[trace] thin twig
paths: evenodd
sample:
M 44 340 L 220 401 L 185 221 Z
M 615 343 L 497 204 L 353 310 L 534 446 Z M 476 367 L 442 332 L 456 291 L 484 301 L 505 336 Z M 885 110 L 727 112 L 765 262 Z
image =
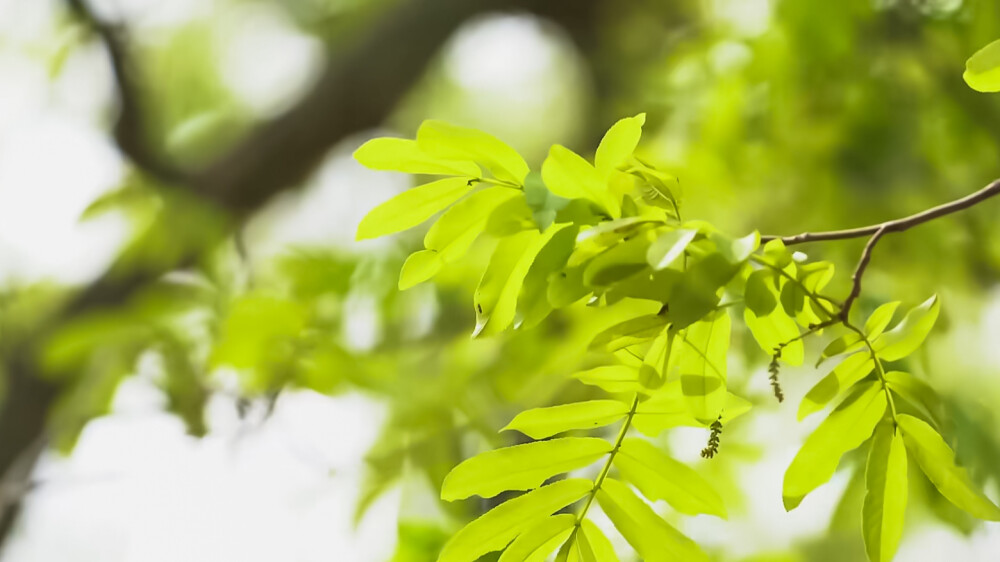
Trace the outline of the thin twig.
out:
M 860 257 L 859 262 L 852 276 L 852 285 L 851 292 L 845 300 L 839 314 L 841 320 L 846 323 L 848 320 L 851 307 L 860 294 L 863 275 L 870 261 L 873 250 L 879 240 L 887 231 L 885 225 L 876 231 L 867 242 Z
M 814 233 L 807 232 L 791 236 L 783 236 L 769 235 L 761 237 L 762 243 L 778 239 L 782 240 L 786 246 L 811 242 L 851 239 L 873 236 L 881 229 L 884 233 L 901 232 L 913 227 L 946 215 L 971 207 L 983 201 L 1000 193 L 1000 178 L 978 191 L 960 199 L 934 207 L 910 216 L 873 225 L 858 228 Z

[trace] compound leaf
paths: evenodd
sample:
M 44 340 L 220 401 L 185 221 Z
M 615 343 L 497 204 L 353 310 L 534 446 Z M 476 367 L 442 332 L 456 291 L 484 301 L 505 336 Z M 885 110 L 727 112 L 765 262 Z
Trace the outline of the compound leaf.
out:
M 628 405 L 616 400 L 591 400 L 580 402 L 528 410 L 520 413 L 502 430 L 517 430 L 534 439 L 543 439 L 562 432 L 575 429 L 591 429 L 608 425 L 625 417 L 629 410 Z
M 441 493 L 442 500 L 452 501 L 476 495 L 487 498 L 509 490 L 529 490 L 539 486 L 550 477 L 589 465 L 611 450 L 611 444 L 603 439 L 582 437 L 566 437 L 555 439 L 521 444 L 485 452 L 464 461 L 451 470 L 444 480 Z

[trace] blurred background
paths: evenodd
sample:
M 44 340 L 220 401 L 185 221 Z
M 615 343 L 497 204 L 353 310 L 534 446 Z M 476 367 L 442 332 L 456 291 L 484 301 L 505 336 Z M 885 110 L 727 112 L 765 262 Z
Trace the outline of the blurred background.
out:
M 475 251 L 432 283 L 397 292 L 396 278 L 405 255 L 420 246 L 421 228 L 386 239 L 354 243 L 354 230 L 365 212 L 414 183 L 407 175 L 366 170 L 352 160 L 351 152 L 372 136 L 412 136 L 423 119 L 437 118 L 489 131 L 518 149 L 536 170 L 551 143 L 562 143 L 587 155 L 615 119 L 645 111 L 648 118 L 640 154 L 679 177 L 686 217 L 704 218 L 733 233 L 785 234 L 862 225 L 902 216 L 971 192 L 1000 176 L 1000 97 L 975 93 L 961 81 L 965 58 L 1000 35 L 1000 4 L 994 0 L 629 0 L 91 0 L 0 0 L 0 469 L 1 561 L 430 561 L 450 534 L 490 505 L 473 501 L 445 504 L 436 499 L 442 476 L 461 459 L 514 438 L 496 433 L 521 409 L 580 399 L 593 392 L 565 377 L 594 361 L 585 351 L 588 338 L 623 311 L 566 309 L 531 331 L 472 341 L 472 293 L 489 252 Z M 720 561 L 864 561 L 860 524 L 864 458 L 850 454 L 833 480 L 788 515 L 781 506 L 781 477 L 803 438 L 821 419 L 795 420 L 796 403 L 823 373 L 808 367 L 783 371 L 786 404 L 776 405 L 767 382 L 766 360 L 745 333 L 735 333 L 730 385 L 757 406 L 727 430 L 719 457 L 699 460 L 705 430 L 673 429 L 661 444 L 717 482 L 730 506 L 729 522 L 702 516 L 673 521 Z M 906 364 L 946 396 L 950 436 L 961 460 L 994 499 L 1000 491 L 1000 201 L 883 240 L 866 277 L 863 310 L 896 298 L 909 307 L 937 292 L 944 310 L 926 350 Z M 976 522 L 949 504 L 914 470 L 900 561 L 996 560 L 1000 551 L 1000 524 Z M 843 295 L 862 240 L 801 247 L 812 257 L 833 260 L 841 272 L 830 293 Z

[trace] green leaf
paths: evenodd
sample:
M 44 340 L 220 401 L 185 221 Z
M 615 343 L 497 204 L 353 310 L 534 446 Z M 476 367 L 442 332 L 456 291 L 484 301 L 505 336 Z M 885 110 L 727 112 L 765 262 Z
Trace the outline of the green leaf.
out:
M 649 236 L 651 232 L 645 231 L 611 248 L 592 259 L 584 269 L 583 278 L 584 284 L 588 286 L 606 287 L 621 281 L 634 274 L 647 269 L 646 255 L 650 242 Z
M 399 286 L 402 291 L 434 276 L 444 265 L 455 261 L 462 257 L 480 234 L 484 231 L 488 218 L 494 209 L 506 201 L 519 195 L 513 188 L 493 187 L 474 193 L 450 208 L 439 218 L 429 230 L 424 240 L 425 250 L 411 255 L 404 264 L 400 277 Z
M 398 284 L 399 290 L 406 290 L 431 278 L 438 273 L 444 264 L 439 253 L 432 250 L 422 250 L 413 253 L 407 258 L 402 267 Z
M 530 328 L 540 323 L 553 309 L 547 298 L 549 276 L 562 269 L 573 249 L 578 231 L 576 226 L 569 225 L 558 230 L 537 254 L 523 281 L 520 296 L 518 297 L 515 318 L 515 328 Z
M 542 166 L 542 178 L 548 189 L 557 195 L 569 199 L 585 199 L 590 200 L 609 213 L 612 218 L 621 217 L 620 203 L 609 190 L 605 181 L 594 167 L 582 157 L 562 145 L 553 145 Z
M 595 157 L 595 168 L 606 177 L 613 171 L 623 165 L 632 154 L 639 142 L 646 116 L 644 112 L 632 117 L 624 118 L 615 123 L 607 132 L 602 139 L 597 149 Z
M 607 328 L 595 336 L 588 347 L 593 350 L 612 352 L 634 345 L 650 341 L 663 331 L 668 321 L 667 315 L 649 314 L 624 321 Z
M 570 536 L 575 525 L 576 517 L 571 514 L 558 514 L 547 518 L 537 523 L 528 530 L 519 535 L 502 553 L 498 562 L 544 562 L 551 553 Z
M 671 562 L 681 560 L 687 562 L 703 561 L 708 562 L 708 558 L 695 542 L 672 527 L 658 515 L 626 485 L 608 477 L 596 495 L 602 509 L 618 530 L 645 562 Z
M 726 404 L 727 360 L 731 327 L 731 321 L 725 309 L 719 309 L 704 320 L 691 325 L 679 337 L 683 343 L 677 343 L 681 348 L 678 363 L 682 391 L 687 400 L 689 410 L 696 419 L 704 423 L 710 423 L 718 418 Z
M 509 327 L 515 319 L 518 299 L 524 281 L 535 258 L 556 232 L 566 225 L 554 225 L 545 234 L 531 229 L 500 240 L 474 294 L 474 299 L 477 321 L 473 336 L 497 334 Z
M 829 262 L 816 262 L 801 265 L 797 269 L 796 281 L 787 281 L 781 289 L 781 302 L 787 313 L 795 317 L 801 325 L 806 326 L 820 323 L 832 315 L 826 304 L 817 305 L 811 295 L 818 295 L 834 276 L 834 265 Z
M 470 523 L 453 536 L 444 547 L 437 562 L 474 562 L 487 553 L 503 549 L 515 538 L 525 530 L 535 525 L 537 521 L 546 517 L 587 495 L 593 487 L 593 481 L 582 479 L 566 479 L 537 489 L 516 498 L 506 501 Z
M 720 254 L 728 261 L 733 264 L 738 264 L 742 263 L 758 248 L 760 241 L 760 237 L 759 233 L 755 231 L 750 234 L 740 238 L 734 239 L 714 231 L 709 234 L 710 239 L 714 242 Z
M 956 465 L 953 451 L 936 431 L 924 421 L 910 415 L 900 414 L 897 419 L 908 450 L 916 460 L 921 469 L 942 495 L 959 508 L 980 519 L 1000 522 L 1000 509 L 981 492 L 977 488 L 964 469 Z
M 863 330 L 870 341 L 875 339 L 880 336 L 891 321 L 901 301 L 893 301 L 879 306 L 869 317 L 866 322 Z
M 936 295 L 930 298 L 920 305 L 910 310 L 900 323 L 873 342 L 876 352 L 883 361 L 893 361 L 901 359 L 913 353 L 922 343 L 932 328 L 939 314 L 940 302 Z
M 863 504 L 862 519 L 863 536 L 870 562 L 890 562 L 894 556 L 902 535 L 905 509 L 907 498 L 907 457 L 902 434 L 896 431 L 892 422 L 884 422 L 876 429 L 866 468 L 866 493 Z
M 792 253 L 788 251 L 783 241 L 779 239 L 768 241 L 763 247 L 763 251 L 760 257 L 762 261 L 780 270 L 783 270 L 792 263 Z
M 451 208 L 442 215 L 429 230 L 424 239 L 425 248 L 441 253 L 446 264 L 462 256 L 475 239 L 484 229 L 489 216 L 495 208 L 512 198 L 518 196 L 517 192 L 509 188 L 493 187 L 474 193 Z
M 830 342 L 821 353 L 820 359 L 815 363 L 818 368 L 825 360 L 838 355 L 846 353 L 852 353 L 860 349 L 865 347 L 864 338 L 859 334 L 852 331 L 837 338 Z
M 649 389 L 653 389 L 661 387 L 665 381 L 668 369 L 668 363 L 674 338 L 674 334 L 668 329 L 664 329 L 653 341 L 645 355 L 639 370 L 639 381 L 642 386 Z
M 578 540 L 585 541 L 589 544 L 591 550 L 594 555 L 596 562 L 619 562 L 612 545 L 610 541 L 600 529 L 592 522 L 588 519 L 584 519 L 581 524 L 580 529 L 577 534 Z
M 1000 92 L 1000 40 L 996 40 L 979 50 L 967 60 L 963 78 L 972 89 L 982 92 Z
M 696 230 L 682 229 L 668 231 L 660 235 L 649 247 L 646 256 L 647 262 L 656 270 L 665 269 L 674 263 L 682 254 L 698 233 Z
M 526 202 L 524 197 L 515 197 L 507 200 L 493 210 L 487 220 L 485 232 L 497 238 L 509 236 L 528 230 L 539 231 L 533 218 L 532 213 Z
M 677 511 L 689 515 L 708 514 L 726 518 L 726 508 L 717 491 L 694 470 L 682 463 L 671 458 L 646 440 L 634 438 L 629 438 L 624 440 L 618 453 L 614 458 L 614 464 L 619 470 L 623 479 L 633 484 L 650 500 L 665 500 Z
M 830 479 L 835 471 L 843 454 L 857 447 L 870 437 L 875 427 L 884 415 L 887 404 L 885 393 L 877 381 L 861 386 L 851 393 L 807 439 L 786 471 L 783 486 L 783 502 L 786 510 L 790 511 L 799 505 L 807 494 Z
M 733 264 L 718 252 L 714 252 L 697 261 L 686 270 L 670 296 L 670 313 L 671 321 L 677 329 L 681 329 L 705 317 L 715 309 L 720 299 L 719 292 L 739 271 L 742 266 Z
M 667 383 L 650 398 L 640 403 L 637 408 L 632 425 L 643 434 L 652 437 L 656 437 L 666 429 L 679 426 L 706 427 L 710 424 L 695 419 L 689 411 L 686 399 L 681 390 L 680 380 L 676 380 Z M 720 420 L 723 425 L 752 409 L 751 403 L 732 393 L 727 393 L 725 405 Z
M 416 174 L 443 175 L 455 175 L 470 178 L 479 178 L 481 173 L 479 167 L 468 159 L 461 157 L 451 159 L 434 156 L 422 150 L 414 140 L 395 138 L 377 138 L 368 141 L 355 151 L 354 158 L 363 165 L 371 169 L 380 170 L 388 170 Z
M 911 374 L 899 371 L 889 371 L 884 376 L 889 389 L 916 406 L 922 407 L 932 419 L 937 418 L 943 414 L 944 407 L 939 396 L 929 385 Z
M 635 367 L 624 365 L 607 365 L 576 373 L 572 377 L 584 384 L 599 387 L 610 393 L 633 392 L 638 388 L 638 372 Z
M 421 223 L 448 206 L 467 193 L 472 188 L 466 178 L 448 178 L 415 187 L 398 195 L 373 209 L 360 221 L 355 240 L 375 238 L 408 229 Z
M 661 221 L 655 221 L 645 217 L 629 217 L 619 219 L 604 221 L 592 227 L 582 231 L 579 235 L 575 249 L 566 264 L 571 267 L 582 265 L 602 253 L 626 240 L 635 236 L 637 232 L 656 224 Z
M 802 420 L 809 415 L 824 408 L 828 403 L 869 374 L 874 368 L 874 362 L 868 352 L 860 352 L 848 357 L 838 365 L 812 388 L 803 399 L 798 410 L 798 419 Z
M 566 437 L 550 440 L 527 443 L 485 452 L 464 461 L 450 471 L 442 485 L 441 498 L 449 502 L 475 495 L 487 498 L 509 490 L 528 490 L 539 486 L 550 477 L 589 465 L 610 451 L 612 447 L 609 442 L 599 438 Z
M 418 129 L 416 141 L 420 149 L 426 153 L 440 158 L 472 160 L 481 163 L 498 179 L 522 185 L 529 168 L 523 158 L 513 149 L 495 137 L 479 130 L 452 125 L 441 121 L 427 120 Z
M 534 439 L 543 439 L 562 432 L 577 429 L 591 429 L 611 424 L 627 415 L 629 408 L 626 404 L 616 400 L 591 400 L 580 402 L 528 410 L 520 413 L 502 430 L 517 430 Z
M 747 280 L 745 290 L 745 300 L 744 321 L 756 341 L 765 352 L 773 356 L 780 344 L 785 344 L 781 351 L 781 359 L 791 365 L 800 365 L 804 359 L 804 347 L 801 339 L 794 339 L 799 337 L 799 329 L 794 320 L 780 307 L 776 306 L 778 300 L 766 280 L 772 273 L 766 270 L 759 270 L 752 273 Z

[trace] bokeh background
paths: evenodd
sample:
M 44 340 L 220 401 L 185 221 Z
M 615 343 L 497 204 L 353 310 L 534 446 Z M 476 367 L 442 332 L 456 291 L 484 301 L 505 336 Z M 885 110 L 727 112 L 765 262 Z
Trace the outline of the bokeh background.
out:
M 640 154 L 679 177 L 687 217 L 705 218 L 734 233 L 788 234 L 879 222 L 962 196 L 1000 176 L 1000 96 L 975 93 L 961 79 L 965 58 L 1000 35 L 1000 4 L 994 0 L 592 0 L 540 2 L 489 0 L 104 0 L 81 4 L 52 0 L 0 0 L 0 351 L 4 356 L 0 442 L 3 562 L 78 561 L 432 561 L 443 540 L 487 505 L 471 501 L 449 506 L 436 499 L 441 478 L 461 459 L 514 438 L 496 433 L 518 410 L 576 399 L 592 392 L 565 377 L 593 359 L 584 353 L 587 339 L 621 310 L 596 314 L 571 307 L 530 332 L 472 341 L 472 293 L 488 252 L 477 251 L 432 283 L 400 294 L 394 286 L 403 258 L 420 244 L 421 230 L 365 243 L 352 241 L 363 213 L 414 183 L 404 175 L 366 170 L 351 159 L 352 151 L 373 135 L 412 135 L 423 119 L 436 118 L 486 130 L 516 147 L 536 168 L 553 142 L 588 153 L 615 119 L 645 111 L 648 118 Z M 727 430 L 720 457 L 706 463 L 697 457 L 707 435 L 701 430 L 673 430 L 661 443 L 716 481 L 730 502 L 729 522 L 702 516 L 675 522 L 720 561 L 863 561 L 860 522 L 864 459 L 850 455 L 835 478 L 789 515 L 780 506 L 781 475 L 804 437 L 820 420 L 795 421 L 796 403 L 822 373 L 804 367 L 781 374 L 788 401 L 779 406 L 770 394 L 764 358 L 745 334 L 735 334 L 730 384 L 757 407 Z M 1000 201 L 883 240 L 866 277 L 863 310 L 896 298 L 911 306 L 935 292 L 943 298 L 943 314 L 925 351 L 906 365 L 945 395 L 957 454 L 994 499 L 1000 486 Z M 975 522 L 951 506 L 911 470 L 911 500 L 898 561 L 995 560 L 1000 556 L 1000 524 Z M 810 256 L 833 260 L 841 273 L 830 291 L 842 295 L 862 241 L 803 246 Z M 95 23 L 126 52 L 119 74 Z

